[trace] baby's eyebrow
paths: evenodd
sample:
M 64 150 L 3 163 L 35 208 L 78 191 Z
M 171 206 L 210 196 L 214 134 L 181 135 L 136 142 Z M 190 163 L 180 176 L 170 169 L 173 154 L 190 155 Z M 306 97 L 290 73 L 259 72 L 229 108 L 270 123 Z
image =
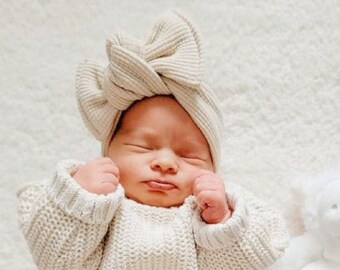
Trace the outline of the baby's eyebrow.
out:
M 202 148 L 200 143 L 195 141 L 196 142 L 192 142 L 193 141 L 189 142 L 184 142 L 184 144 L 185 146 L 181 149 L 187 153 L 194 153 L 198 155 L 205 155 L 206 153 L 206 151 Z
M 197 149 L 201 146 L 201 142 L 200 144 L 199 142 L 190 140 L 191 141 L 184 141 L 184 142 L 187 146 L 188 147 L 195 149 Z

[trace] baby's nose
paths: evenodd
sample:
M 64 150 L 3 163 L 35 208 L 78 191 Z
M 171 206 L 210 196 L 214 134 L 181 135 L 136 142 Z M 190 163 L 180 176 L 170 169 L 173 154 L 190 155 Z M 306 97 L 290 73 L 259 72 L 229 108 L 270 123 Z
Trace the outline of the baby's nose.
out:
M 156 171 L 160 171 L 166 173 L 174 174 L 177 173 L 178 169 L 178 165 L 175 158 L 170 155 L 163 155 L 154 159 L 151 163 L 151 169 Z

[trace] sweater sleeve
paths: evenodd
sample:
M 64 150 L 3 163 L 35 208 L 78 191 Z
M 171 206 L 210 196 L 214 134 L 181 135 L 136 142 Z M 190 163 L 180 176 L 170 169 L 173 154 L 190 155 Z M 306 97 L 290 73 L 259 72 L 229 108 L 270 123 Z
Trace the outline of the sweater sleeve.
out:
M 259 200 L 250 193 L 235 185 L 229 184 L 227 194 L 228 201 L 234 210 L 232 215 L 225 223 L 219 224 L 206 224 L 201 218 L 198 209 L 195 213 L 193 219 L 193 227 L 195 239 L 197 246 L 199 269 L 211 270 L 224 269 L 255 269 L 262 270 L 275 262 L 282 255 L 289 242 L 289 235 L 286 229 L 285 224 L 281 216 L 273 209 Z
M 98 268 L 101 260 L 104 244 L 103 239 L 107 232 L 109 224 L 113 218 L 118 207 L 124 195 L 123 189 L 120 185 L 115 192 L 107 195 L 98 195 L 90 193 L 80 187 L 74 180 L 71 175 L 80 164 L 79 162 L 68 160 L 59 163 L 54 177 L 45 183 L 38 183 L 28 184 L 20 189 L 17 194 L 19 201 L 18 209 L 19 223 L 30 249 L 35 263 L 39 269 L 49 270 L 52 269 L 84 269 L 93 270 Z

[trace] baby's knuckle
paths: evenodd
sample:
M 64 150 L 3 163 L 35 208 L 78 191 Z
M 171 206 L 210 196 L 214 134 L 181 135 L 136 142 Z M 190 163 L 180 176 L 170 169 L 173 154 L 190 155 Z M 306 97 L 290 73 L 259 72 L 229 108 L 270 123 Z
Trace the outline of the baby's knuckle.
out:
M 196 197 L 197 201 L 200 202 L 204 201 L 206 198 L 205 194 L 202 192 L 200 193 L 198 193 Z

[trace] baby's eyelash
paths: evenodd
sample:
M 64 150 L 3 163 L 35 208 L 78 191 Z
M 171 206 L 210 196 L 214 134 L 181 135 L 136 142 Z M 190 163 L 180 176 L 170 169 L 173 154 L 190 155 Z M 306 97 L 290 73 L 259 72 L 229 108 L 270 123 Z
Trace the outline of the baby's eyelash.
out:
M 152 150 L 152 148 L 148 146 L 142 145 L 137 144 L 125 143 L 125 145 L 130 146 L 131 146 L 147 150 Z
M 198 157 L 189 155 L 181 155 L 182 158 L 193 159 L 200 159 Z
M 206 160 L 198 156 L 184 155 L 180 156 L 185 159 L 195 160 L 204 161 Z

